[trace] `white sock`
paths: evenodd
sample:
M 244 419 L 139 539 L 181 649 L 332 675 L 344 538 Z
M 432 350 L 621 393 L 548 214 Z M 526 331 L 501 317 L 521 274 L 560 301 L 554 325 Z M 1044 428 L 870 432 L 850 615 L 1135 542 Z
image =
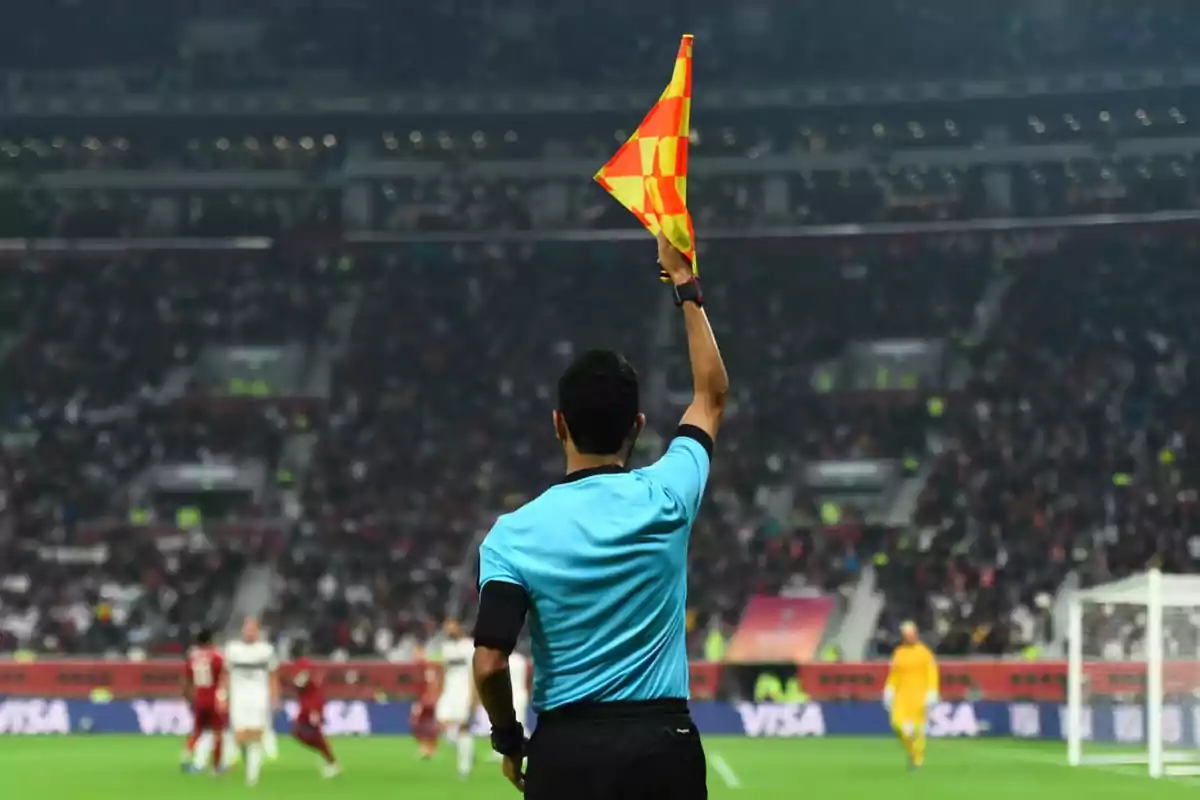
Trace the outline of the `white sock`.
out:
M 214 738 L 211 732 L 206 731 L 202 733 L 197 742 L 193 752 L 192 766 L 196 769 L 204 769 L 208 766 L 214 745 Z
M 458 753 L 458 770 L 460 775 L 466 775 L 471 772 L 474 764 L 474 758 L 475 742 L 473 737 L 469 730 L 465 730 L 460 733 L 457 741 Z
M 236 738 L 232 731 L 226 730 L 223 735 L 224 737 L 222 755 L 222 768 L 229 768 L 236 764 L 239 754 L 239 747 L 237 743 Z
M 250 742 L 247 747 L 245 757 L 246 781 L 248 785 L 252 785 L 258 782 L 259 775 L 261 768 L 263 756 L 262 745 L 258 742 Z
M 273 729 L 266 729 L 263 733 L 262 744 L 264 752 L 267 758 L 274 760 L 278 758 L 279 754 L 277 737 Z

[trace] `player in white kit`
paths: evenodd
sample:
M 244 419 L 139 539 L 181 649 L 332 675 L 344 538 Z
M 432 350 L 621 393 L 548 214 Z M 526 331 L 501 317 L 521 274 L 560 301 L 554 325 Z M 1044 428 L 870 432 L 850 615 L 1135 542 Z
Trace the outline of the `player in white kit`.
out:
M 530 668 L 528 658 L 518 650 L 514 650 L 509 657 L 509 668 L 511 677 L 513 702 L 517 720 L 521 722 L 528 730 L 530 726 L 528 717 Z M 504 759 L 499 753 L 493 752 L 490 759 L 495 762 L 500 762 Z
M 446 621 L 444 629 L 446 637 L 441 654 L 444 672 L 441 695 L 437 703 L 436 717 L 446 737 L 456 745 L 458 756 L 458 772 L 461 778 L 469 775 L 474 765 L 474 740 L 469 726 L 477 703 L 474 691 L 471 666 L 474 652 L 474 642 L 464 636 L 460 625 L 456 620 Z
M 271 727 L 274 711 L 278 707 L 279 697 L 276 656 L 271 645 L 262 639 L 258 621 L 248 617 L 244 622 L 241 639 L 227 644 L 225 654 L 229 704 L 229 727 L 233 729 L 237 746 L 243 750 L 247 785 L 257 785 L 263 758 L 262 739 L 265 731 Z

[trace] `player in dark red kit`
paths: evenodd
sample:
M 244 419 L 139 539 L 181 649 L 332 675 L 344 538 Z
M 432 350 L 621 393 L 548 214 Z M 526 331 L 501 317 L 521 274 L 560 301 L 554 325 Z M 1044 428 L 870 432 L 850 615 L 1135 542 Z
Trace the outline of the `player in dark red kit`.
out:
M 330 778 L 340 775 L 340 767 L 330 747 L 322 729 L 324 718 L 324 700 L 319 679 L 304 651 L 304 642 L 299 642 L 294 646 L 297 657 L 294 663 L 296 672 L 293 681 L 299 699 L 299 710 L 292 728 L 292 736 L 303 745 L 318 752 L 324 760 L 321 771 L 325 777 Z
M 195 772 L 203 771 L 209 764 L 209 757 L 214 771 L 220 771 L 222 764 L 222 748 L 225 723 L 225 698 L 221 696 L 220 684 L 225 668 L 223 655 L 214 645 L 212 631 L 202 630 L 197 636 L 193 647 L 188 650 L 185 664 L 184 693 L 192 708 L 194 721 L 192 734 L 188 737 L 183 755 L 184 770 Z
M 421 759 L 430 759 L 436 754 L 440 735 L 440 727 L 436 717 L 436 708 L 441 692 L 441 685 L 438 668 L 427 662 L 424 673 L 424 684 L 420 695 L 412 710 L 412 716 L 410 722 L 413 733 L 419 744 L 419 751 Z

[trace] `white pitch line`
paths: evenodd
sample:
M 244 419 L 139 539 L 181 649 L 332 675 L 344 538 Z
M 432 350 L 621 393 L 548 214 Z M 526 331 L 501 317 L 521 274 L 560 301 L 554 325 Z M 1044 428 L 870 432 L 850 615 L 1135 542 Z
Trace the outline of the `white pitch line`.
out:
M 1044 753 L 1034 752 L 1026 748 L 1017 746 L 990 746 L 979 751 L 995 757 L 999 753 L 1005 753 L 1004 757 L 1028 762 L 1074 769 L 1082 769 L 1134 780 L 1152 780 L 1147 773 L 1145 765 L 1129 765 L 1142 767 L 1139 772 L 1119 765 L 1090 764 L 1071 767 L 1062 756 L 1050 756 Z M 1164 775 L 1160 780 L 1187 785 L 1195 786 L 1196 782 L 1194 777 L 1178 775 Z
M 709 761 L 713 768 L 725 783 L 728 788 L 733 789 L 741 789 L 741 783 L 738 777 L 729 764 L 719 753 L 714 753 L 709 756 Z

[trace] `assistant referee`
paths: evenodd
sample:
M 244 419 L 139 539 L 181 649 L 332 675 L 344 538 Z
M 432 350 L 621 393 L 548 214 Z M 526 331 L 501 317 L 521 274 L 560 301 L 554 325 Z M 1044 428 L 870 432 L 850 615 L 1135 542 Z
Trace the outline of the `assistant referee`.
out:
M 591 351 L 579 357 L 560 378 L 553 423 L 566 455 L 566 477 L 531 502 L 499 519 L 480 547 L 480 608 L 475 631 L 474 673 L 479 695 L 492 723 L 492 746 L 504 756 L 504 775 L 532 800 L 585 800 L 592 798 L 691 800 L 707 797 L 705 755 L 688 707 L 689 673 L 685 637 L 687 544 L 707 480 L 714 441 L 724 410 L 729 381 L 690 266 L 680 252 L 659 236 L 659 262 L 670 277 L 686 328 L 695 395 L 665 455 L 652 466 L 631 470 L 625 466 L 646 418 L 640 411 L 637 375 L 627 361 L 611 351 Z M 533 706 L 539 717 L 536 732 L 526 746 L 522 722 L 514 714 L 508 659 L 528 618 L 534 665 Z

